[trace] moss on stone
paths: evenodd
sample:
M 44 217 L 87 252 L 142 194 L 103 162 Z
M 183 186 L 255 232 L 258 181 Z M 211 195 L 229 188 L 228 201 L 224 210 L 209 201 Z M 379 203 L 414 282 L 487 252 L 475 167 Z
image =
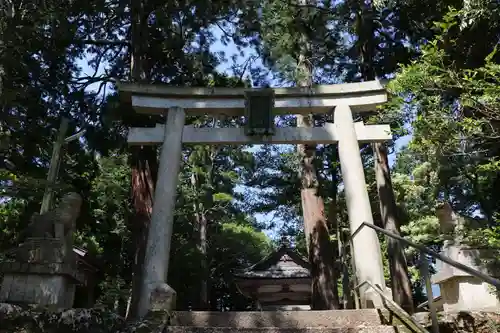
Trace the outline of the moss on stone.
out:
M 99 308 L 87 309 L 71 309 L 60 311 L 51 311 L 40 309 L 19 306 L 10 304 L 0 303 L 0 333 L 138 333 L 147 332 L 149 333 L 162 332 L 166 324 L 162 321 L 157 319 L 145 320 L 134 322 L 126 322 L 125 319 L 108 310 Z
M 500 333 L 500 312 L 472 311 L 463 311 L 459 312 L 439 312 L 438 315 L 439 329 L 440 333 Z M 430 330 L 432 325 L 429 313 L 425 312 L 423 313 L 418 313 L 414 316 L 419 323 Z

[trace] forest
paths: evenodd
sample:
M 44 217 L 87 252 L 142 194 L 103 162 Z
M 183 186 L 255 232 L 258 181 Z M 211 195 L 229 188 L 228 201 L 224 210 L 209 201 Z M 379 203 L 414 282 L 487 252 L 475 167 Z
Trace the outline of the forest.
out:
M 389 102 L 362 118 L 367 123 L 390 124 L 395 138 L 389 143 L 360 145 L 375 224 L 438 251 L 443 244 L 434 207 L 447 200 L 458 214 L 481 221 L 481 228 L 466 231 L 466 240 L 475 246 L 500 247 L 500 2 L 490 0 L 129 0 L 0 0 L 0 253 L 18 245 L 18 236 L 40 209 L 45 190 L 50 189 L 57 198 L 71 190 L 80 193 L 84 200 L 75 235 L 75 245 L 89 252 L 99 262 L 97 304 L 134 318 L 158 165 L 158 146 L 128 147 L 127 128 L 152 126 L 165 120 L 158 116 L 138 115 L 120 99 L 116 82 L 142 82 L 184 87 L 285 87 L 381 80 L 388 86 Z M 177 292 L 177 309 L 242 310 L 250 305 L 234 285 L 233 272 L 258 262 L 275 248 L 283 235 L 289 237 L 312 266 L 314 307 L 337 308 L 343 290 L 338 271 L 339 246 L 350 232 L 336 145 L 184 146 L 182 154 L 168 277 L 168 282 Z M 419 253 L 399 246 L 381 236 L 387 285 L 401 289 L 399 303 L 408 308 L 426 300 L 418 270 Z M 57 182 L 46 181 L 54 143 L 63 118 L 70 119 L 67 136 L 86 130 L 81 138 L 64 144 Z M 319 126 L 333 119 L 324 115 L 275 117 L 277 126 Z M 230 127 L 236 123 L 231 117 L 190 116 L 185 123 L 199 127 Z M 323 230 L 319 238 L 309 239 L 304 231 L 313 226 Z M 304 206 L 320 217 L 313 220 L 303 214 Z M 405 278 L 395 281 L 395 269 L 404 269 Z M 320 278 L 332 270 L 339 281 Z M 308 251 L 307 243 L 317 242 L 316 251 Z

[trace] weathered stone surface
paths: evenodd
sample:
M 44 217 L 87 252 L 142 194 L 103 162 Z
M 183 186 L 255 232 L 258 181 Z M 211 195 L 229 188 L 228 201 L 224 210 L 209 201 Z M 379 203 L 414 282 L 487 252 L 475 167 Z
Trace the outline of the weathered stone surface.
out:
M 8 302 L 18 304 L 34 304 L 40 306 L 48 306 L 62 309 L 72 307 L 75 294 L 75 284 L 84 280 L 78 275 L 76 255 L 73 251 L 73 233 L 75 229 L 76 220 L 79 216 L 82 199 L 80 195 L 72 192 L 63 196 L 56 208 L 43 214 L 34 216 L 31 223 L 22 233 L 21 239 L 25 241 L 18 247 L 10 250 L 6 254 L 8 260 L 0 265 L 0 269 L 4 274 L 0 289 L 0 302 Z
M 175 299 L 167 295 L 174 290 L 166 284 L 170 252 L 171 240 L 173 229 L 176 192 L 182 149 L 182 134 L 185 121 L 185 113 L 183 109 L 175 107 L 168 111 L 164 135 L 164 143 L 161 149 L 158 171 L 158 178 L 156 183 L 151 220 L 148 233 L 146 250 L 144 258 L 144 274 L 142 278 L 142 285 L 138 305 L 138 317 L 144 318 L 148 312 L 160 306 L 172 304 Z
M 176 298 L 176 294 L 175 290 L 165 283 L 157 285 L 151 294 L 151 299 L 150 312 L 167 312 L 172 310 L 175 308 Z
M 464 311 L 460 312 L 444 312 L 438 313 L 439 329 L 440 333 L 496 333 L 500 332 L 500 310 L 497 312 L 468 312 Z M 425 327 L 431 328 L 431 323 L 430 314 L 426 312 L 414 314 L 414 318 Z
M 170 314 L 166 311 L 161 316 L 159 312 L 153 316 L 134 322 L 126 322 L 125 319 L 108 310 L 99 308 L 89 309 L 72 309 L 61 311 L 48 311 L 44 309 L 0 303 L 0 333 L 171 333 L 230 333 L 234 332 L 247 333 L 391 333 L 413 332 L 397 324 L 373 323 L 358 324 L 354 321 L 344 321 L 343 325 L 339 325 L 338 317 L 349 310 L 341 311 L 305 311 L 301 313 L 312 312 L 314 318 L 320 320 L 314 324 L 306 320 L 305 325 L 283 325 L 283 322 L 241 322 L 236 320 L 250 319 L 252 317 L 245 317 L 245 312 L 233 313 L 229 316 L 234 321 L 228 321 L 224 326 L 222 322 L 209 323 L 201 321 L 191 321 L 191 324 L 210 324 L 208 325 L 180 325 L 170 318 Z M 498 312 L 475 312 L 439 313 L 440 327 L 440 333 L 500 333 L 500 311 Z M 428 313 L 419 313 L 414 316 L 421 324 L 430 330 L 431 323 Z M 352 310 L 348 317 L 356 313 L 359 318 L 367 315 L 372 318 L 371 310 Z M 290 312 L 289 320 L 293 320 L 292 315 L 296 315 L 301 312 Z M 318 316 L 320 312 L 324 312 L 322 316 Z M 258 313 L 252 311 L 251 315 Z M 213 317 L 214 313 L 208 313 Z
M 338 145 L 338 153 L 345 190 L 346 203 L 352 240 L 351 250 L 353 254 L 357 281 L 361 283 L 368 281 L 375 286 L 381 286 L 384 295 L 393 297 L 386 288 L 379 240 L 376 231 L 366 227 L 359 229 L 363 223 L 374 224 L 370 201 L 366 187 L 364 168 L 359 151 L 359 145 L 356 134 L 352 111 L 348 105 L 340 105 L 335 108 L 334 115 L 334 124 L 338 130 L 340 139 Z M 374 308 L 383 305 L 384 301 L 378 293 L 366 293 L 370 288 L 365 285 L 359 288 L 361 303 L 368 307 Z
M 255 136 L 250 137 L 245 135 L 245 129 L 232 127 L 222 128 L 197 128 L 193 126 L 184 126 L 182 137 L 182 142 L 188 144 L 240 144 L 262 143 L 287 144 L 310 143 L 334 144 L 340 139 L 336 125 L 327 123 L 320 127 L 307 128 L 287 127 L 276 128 L 274 135 L 265 137 Z M 161 144 L 164 139 L 164 131 L 165 125 L 157 123 L 156 127 L 143 128 L 137 127 L 130 128 L 128 136 L 128 143 L 131 145 L 148 145 Z M 355 122 L 355 129 L 357 138 L 360 143 L 367 142 L 385 142 L 392 138 L 389 125 L 366 125 L 361 122 Z
M 126 322 L 125 319 L 108 310 L 96 308 L 92 309 L 72 309 L 61 311 L 50 311 L 28 307 L 22 307 L 4 303 L 0 303 L 0 333 L 111 333 L 165 333 L 166 321 L 154 319 L 146 319 L 139 322 Z
M 73 309 L 53 312 L 35 309 L 27 307 L 21 307 L 3 303 L 0 306 L 0 333 L 19 333 L 72 332 L 82 333 L 91 332 L 117 332 L 124 329 L 124 320 L 112 313 L 97 309 Z
M 274 327 L 258 328 L 241 328 L 237 329 L 230 327 L 191 327 L 173 326 L 167 328 L 166 332 L 169 333 L 232 333 L 236 332 L 243 333 L 400 333 L 399 329 L 391 326 L 372 326 L 348 327 L 326 328 L 278 328 Z
M 9 253 L 14 258 L 0 264 L 0 269 L 4 274 L 0 289 L 0 302 L 31 304 L 42 306 L 53 306 L 59 308 L 68 308 L 73 305 L 75 284 L 83 278 L 78 274 L 76 258 L 73 252 L 68 256 L 64 256 L 63 243 L 59 239 L 37 238 L 29 238 L 22 244 Z
M 81 196 L 76 193 L 72 192 L 63 196 L 56 208 L 46 213 L 33 216 L 32 221 L 22 233 L 23 237 L 44 238 L 61 238 L 67 235 L 71 235 L 75 227 L 75 221 L 79 215 L 82 202 Z M 61 226 L 61 234 L 58 235 L 58 226 Z
M 203 327 L 222 327 L 245 328 L 282 327 L 280 328 L 306 328 L 310 327 L 321 328 L 352 327 L 363 325 L 381 325 L 381 318 L 379 312 L 374 309 L 364 309 L 362 310 L 338 310 L 316 311 L 282 311 L 278 312 L 268 311 L 242 312 L 196 312 L 198 311 L 187 312 L 181 311 L 173 313 L 172 320 L 172 325 L 182 326 Z
M 191 88 L 167 87 L 159 85 L 138 85 L 134 83 L 120 83 L 119 89 L 121 97 L 132 105 L 138 113 L 155 114 L 162 113 L 167 109 L 174 107 L 181 107 L 185 109 L 188 115 L 205 114 L 222 114 L 236 116 L 243 115 L 245 106 L 244 93 L 248 88 Z M 343 104 L 350 105 L 356 112 L 373 111 L 377 105 L 387 102 L 387 94 L 383 85 L 378 81 L 367 81 L 365 82 L 318 86 L 311 88 L 298 87 L 274 89 L 276 102 L 273 109 L 273 113 L 297 114 L 324 113 L 331 111 L 332 107 Z M 257 90 L 262 88 L 253 88 Z
M 440 286 L 443 309 L 448 312 L 469 311 L 487 311 L 500 308 L 499 292 L 493 292 L 489 283 L 496 284 L 487 278 L 498 277 L 500 273 L 498 266 L 499 249 L 477 248 L 467 246 L 466 231 L 479 228 L 480 226 L 479 220 L 464 217 L 455 213 L 449 203 L 445 202 L 436 208 L 436 213 L 439 220 L 441 231 L 445 239 L 441 254 L 458 263 L 476 271 L 477 272 L 468 272 L 443 262 L 438 261 L 436 274 L 432 276 L 431 282 Z M 482 274 L 481 278 L 476 277 Z

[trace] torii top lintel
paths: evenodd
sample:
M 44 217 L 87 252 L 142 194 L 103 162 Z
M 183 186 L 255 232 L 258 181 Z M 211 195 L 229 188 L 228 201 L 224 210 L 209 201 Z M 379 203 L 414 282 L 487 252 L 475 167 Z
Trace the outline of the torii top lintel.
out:
M 212 88 L 174 87 L 166 85 L 153 84 L 119 83 L 118 86 L 122 100 L 131 104 L 138 113 L 155 114 L 162 113 L 172 107 L 182 107 L 187 114 L 212 114 L 243 115 L 245 107 L 245 91 L 257 90 L 261 88 Z M 337 105 L 348 104 L 354 112 L 374 111 L 377 106 L 387 101 L 387 95 L 383 84 L 379 80 L 354 83 L 349 83 L 330 85 L 320 85 L 309 88 L 299 87 L 274 89 L 275 100 L 273 112 L 277 114 L 295 114 L 324 113 L 328 112 Z

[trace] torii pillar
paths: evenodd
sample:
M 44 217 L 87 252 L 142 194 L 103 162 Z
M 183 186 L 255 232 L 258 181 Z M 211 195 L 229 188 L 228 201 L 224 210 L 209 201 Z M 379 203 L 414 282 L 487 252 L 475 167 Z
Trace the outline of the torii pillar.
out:
M 352 235 L 363 223 L 373 224 L 372 212 L 360 152 L 351 109 L 348 105 L 338 105 L 334 113 L 334 121 L 340 138 L 338 145 L 339 157 L 346 198 L 346 202 L 350 225 L 350 231 Z M 352 239 L 352 248 L 358 284 L 367 281 L 385 288 L 385 283 L 380 245 L 376 232 L 366 227 L 357 232 Z M 376 292 L 365 287 L 360 289 L 361 300 L 365 307 L 383 307 L 383 301 Z M 392 300 L 391 291 L 387 287 L 383 293 Z
M 172 310 L 175 306 L 176 292 L 167 283 L 170 248 L 173 229 L 176 193 L 182 150 L 182 137 L 185 119 L 185 111 L 181 108 L 173 107 L 168 110 L 166 123 L 158 168 L 158 175 L 154 193 L 152 213 L 148 234 L 143 270 L 144 271 L 138 307 L 138 316 L 142 318 L 150 311 L 161 310 Z
M 175 300 L 175 291 L 166 283 L 173 224 L 176 191 L 181 154 L 182 144 L 242 144 L 258 143 L 291 144 L 339 144 L 339 157 L 345 187 L 351 234 L 364 222 L 373 223 L 372 215 L 358 143 L 369 142 L 383 142 L 391 139 L 389 125 L 365 125 L 361 122 L 354 123 L 352 113 L 370 111 L 387 100 L 385 89 L 377 80 L 367 82 L 300 88 L 274 89 L 274 113 L 279 114 L 294 114 L 325 113 L 335 109 L 335 124 L 327 123 L 324 127 L 306 128 L 276 128 L 275 135 L 264 137 L 246 136 L 244 128 L 196 128 L 184 125 L 185 114 L 198 115 L 209 114 L 244 115 L 246 88 L 181 88 L 158 85 L 120 84 L 121 96 L 134 107 L 137 112 L 149 114 L 167 113 L 167 122 L 152 128 L 131 128 L 128 137 L 129 144 L 134 145 L 162 144 L 158 175 L 144 265 L 144 277 L 139 305 L 139 316 L 143 317 L 150 311 L 171 309 Z M 358 282 L 368 281 L 383 288 L 387 296 L 391 298 L 391 293 L 385 286 L 380 245 L 375 231 L 365 227 L 353 239 L 353 249 Z M 362 289 L 360 293 L 364 307 L 380 307 L 383 303 L 378 294 Z

